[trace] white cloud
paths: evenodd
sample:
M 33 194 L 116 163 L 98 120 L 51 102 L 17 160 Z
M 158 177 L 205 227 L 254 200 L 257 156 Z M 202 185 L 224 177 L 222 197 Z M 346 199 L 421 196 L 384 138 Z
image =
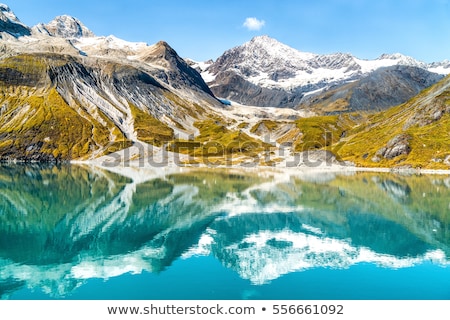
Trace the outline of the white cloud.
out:
M 248 17 L 243 24 L 243 26 L 252 31 L 259 30 L 265 25 L 265 21 L 263 20 L 258 20 L 257 18 L 253 17 Z

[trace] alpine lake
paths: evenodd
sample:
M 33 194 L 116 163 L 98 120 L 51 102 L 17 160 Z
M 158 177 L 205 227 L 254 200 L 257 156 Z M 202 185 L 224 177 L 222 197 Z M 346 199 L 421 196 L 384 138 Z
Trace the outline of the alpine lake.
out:
M 256 299 L 405 299 L 409 300 L 450 299 L 450 176 L 361 172 L 303 172 L 260 170 L 180 168 L 174 169 L 127 169 L 126 174 L 102 168 L 84 165 L 50 166 L 1 164 L 0 169 L 0 297 L 9 300 L 40 300 L 44 299 L 99 300 Z

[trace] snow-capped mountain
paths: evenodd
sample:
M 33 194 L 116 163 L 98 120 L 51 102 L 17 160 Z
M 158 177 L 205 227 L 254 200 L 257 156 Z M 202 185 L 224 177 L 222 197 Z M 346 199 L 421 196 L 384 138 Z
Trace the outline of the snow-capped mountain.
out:
M 339 113 L 358 110 L 373 111 L 404 103 L 422 90 L 434 84 L 443 76 L 429 71 L 445 73 L 450 69 L 449 60 L 428 65 L 400 54 L 384 55 L 375 60 L 362 60 L 345 53 L 322 55 L 300 52 L 266 36 L 258 37 L 243 45 L 229 50 L 215 62 L 211 61 L 199 64 L 183 59 L 164 40 L 152 45 L 130 42 L 111 36 L 97 36 L 77 19 L 69 16 L 60 16 L 46 24 L 39 24 L 32 28 L 24 25 L 6 5 L 0 5 L 0 160 L 55 161 L 102 159 L 112 152 L 118 157 L 108 159 L 147 159 L 150 153 L 141 151 L 136 145 L 157 148 L 153 155 L 163 156 L 163 151 L 177 152 L 186 140 L 194 139 L 193 148 L 182 154 L 183 162 L 190 157 L 202 160 L 203 148 L 212 139 L 226 144 L 228 149 L 224 154 L 212 153 L 219 157 L 229 152 L 239 157 L 238 163 L 253 161 L 248 155 L 254 153 L 264 159 L 264 141 L 272 140 L 271 145 L 283 155 L 275 161 L 261 162 L 270 165 L 287 165 L 287 158 L 297 159 L 295 153 L 306 148 L 318 148 L 321 137 L 307 136 L 299 123 L 303 118 L 324 113 Z M 340 123 L 326 127 L 335 130 L 338 139 L 355 124 L 354 119 L 347 123 Z M 430 108 L 440 115 L 446 108 L 430 102 Z M 294 153 L 287 155 L 280 147 L 288 144 Z M 267 107 L 295 107 L 298 109 L 284 109 Z M 250 146 L 236 149 L 233 144 Z M 221 102 L 216 97 L 232 100 Z M 203 71 L 203 79 L 198 70 Z
M 247 80 L 256 85 L 260 85 L 267 88 L 275 88 L 292 89 L 299 86 L 304 86 L 311 83 L 314 84 L 326 80 L 348 78 L 359 71 L 358 65 L 354 59 L 350 54 L 317 55 L 312 53 L 307 53 L 299 51 L 281 43 L 274 39 L 267 36 L 259 36 L 240 46 L 228 50 L 211 65 L 207 71 L 212 75 L 216 75 L 220 72 L 233 70 Z
M 16 142 L 14 148 L 9 142 L 0 146 L 0 158 L 47 161 L 95 158 L 110 152 L 126 148 L 135 142 L 151 144 L 157 146 L 177 136 L 188 136 L 198 131 L 192 123 L 213 112 L 211 108 L 222 105 L 213 95 L 199 73 L 192 69 L 165 41 L 152 45 L 128 42 L 112 36 L 98 37 L 77 19 L 66 15 L 57 17 L 47 24 L 39 24 L 32 28 L 23 25 L 6 5 L 2 5 L 0 12 L 0 83 L 1 101 L 0 134 L 4 140 Z M 52 126 L 42 125 L 52 117 Z M 75 125 L 68 126 L 68 120 Z
M 41 23 L 34 27 L 34 30 L 45 33 L 52 36 L 68 38 L 94 37 L 94 33 L 87 28 L 82 22 L 75 18 L 67 15 L 63 15 L 57 17 L 53 20 L 47 24 Z
M 449 74 L 450 72 L 450 60 L 447 60 L 447 59 L 440 62 L 434 62 L 427 65 L 427 69 L 432 72 L 434 72 L 440 74 Z
M 30 29 L 22 23 L 6 4 L 0 4 L 0 30 L 15 37 L 27 35 L 31 33 Z
M 13 22 L 18 24 L 22 24 L 15 14 L 11 10 L 6 4 L 0 4 L 0 12 L 1 20 L 5 22 L 8 20 L 10 21 L 8 22 Z
M 443 76 L 419 67 L 400 65 L 396 65 L 389 67 L 382 67 L 362 76 L 361 79 L 340 85 L 339 84 L 324 88 L 310 94 L 305 94 L 297 108 L 303 110 L 313 110 L 319 113 L 332 113 L 352 111 L 373 111 L 384 110 L 390 107 L 401 104 L 418 94 L 423 90 L 441 80 Z
M 244 44 L 228 50 L 214 62 L 195 66 L 201 69 L 203 78 L 209 83 L 214 93 L 218 96 L 250 105 L 295 107 L 300 103 L 304 95 L 313 94 L 328 88 L 358 80 L 381 68 L 396 66 L 404 66 L 421 68 L 434 73 L 446 74 L 450 73 L 450 66 L 448 61 L 432 64 L 427 64 L 401 54 L 385 54 L 374 60 L 364 60 L 347 53 L 317 54 L 299 51 L 267 36 L 259 36 Z M 278 99 L 266 99 L 266 95 L 278 96 Z M 260 99 L 262 94 L 265 99 Z M 252 91 L 256 94 L 248 93 Z

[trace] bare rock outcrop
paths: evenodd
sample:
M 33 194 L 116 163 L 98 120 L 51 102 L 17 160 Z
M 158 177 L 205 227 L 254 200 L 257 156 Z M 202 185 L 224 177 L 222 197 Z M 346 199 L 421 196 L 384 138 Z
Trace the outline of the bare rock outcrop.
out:
M 389 141 L 386 146 L 378 150 L 375 155 L 372 159 L 373 162 L 379 162 L 381 159 L 381 157 L 389 160 L 397 157 L 401 155 L 408 155 L 411 151 L 410 142 L 411 136 L 407 134 L 399 134 Z

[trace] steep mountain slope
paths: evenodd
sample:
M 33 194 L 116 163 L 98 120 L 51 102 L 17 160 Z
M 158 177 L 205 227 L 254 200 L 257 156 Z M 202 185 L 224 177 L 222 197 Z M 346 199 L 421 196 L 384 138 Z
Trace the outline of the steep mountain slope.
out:
M 406 103 L 368 117 L 366 122 L 346 132 L 346 136 L 334 147 L 335 152 L 344 159 L 353 161 L 359 165 L 368 166 L 382 166 L 386 167 L 405 166 L 428 168 L 443 168 L 448 169 L 450 165 L 450 78 L 449 76 L 427 89 Z
M 240 46 L 228 50 L 213 63 L 198 65 L 204 78 L 210 85 L 212 90 L 216 96 L 249 105 L 280 107 L 295 107 L 300 104 L 305 96 L 314 95 L 326 89 L 332 88 L 339 92 L 339 87 L 360 79 L 383 67 L 402 66 L 415 67 L 438 73 L 446 74 L 450 72 L 450 63 L 446 61 L 440 63 L 428 64 L 417 61 L 412 58 L 400 54 L 384 55 L 375 60 L 361 60 L 349 54 L 343 53 L 328 54 L 324 55 L 302 52 L 287 46 L 267 36 L 259 36 Z M 389 106 L 395 105 L 398 101 L 390 101 Z M 403 85 L 410 85 L 408 79 Z
M 315 167 L 320 165 L 336 163 L 366 167 L 401 168 L 450 169 L 450 75 L 426 89 L 405 103 L 376 113 L 358 112 L 338 113 L 331 115 L 302 117 L 291 122 L 276 120 L 260 120 L 251 128 L 251 132 L 261 134 L 268 141 L 276 140 L 278 148 L 271 158 L 275 166 L 286 166 L 290 167 L 305 166 Z
M 200 91 L 213 95 L 211 91 L 198 72 L 193 69 L 181 58 L 177 54 L 174 49 L 169 46 L 166 42 L 161 41 L 156 44 L 140 51 L 136 58 L 138 60 L 154 66 L 159 66 L 158 72 L 154 74 L 158 79 L 168 84 L 175 89 L 190 88 L 195 88 Z
M 26 26 L 20 22 L 20 21 L 7 5 L 3 4 L 0 4 L 0 29 L 1 31 L 10 35 L 14 37 L 22 36 L 31 34 L 31 29 Z M 2 37 L 3 39 L 3 34 Z
M 323 90 L 317 94 L 312 94 L 304 96 L 297 108 L 300 109 L 313 110 L 317 113 L 333 113 L 345 111 L 379 111 L 403 103 L 418 94 L 426 88 L 441 80 L 443 76 L 418 67 L 405 66 L 399 65 L 398 66 L 386 67 L 375 70 L 368 75 L 359 80 L 342 85 L 332 86 Z
M 175 135 L 188 136 L 197 132 L 194 122 L 209 115 L 211 106 L 220 105 L 198 73 L 187 65 L 167 43 L 161 42 L 153 46 L 130 44 L 132 58 L 124 45 L 125 41 L 114 38 L 97 37 L 78 20 L 68 16 L 58 17 L 47 25 L 41 24 L 33 28 L 32 32 L 11 34 L 22 23 L 9 11 L 5 11 L 9 24 L 0 29 L 0 34 L 7 38 L 1 41 L 3 49 L 0 58 L 0 159 L 55 161 L 92 158 L 128 147 L 138 141 L 157 146 L 174 139 Z M 108 54 L 108 48 L 111 44 L 117 48 L 114 54 Z

